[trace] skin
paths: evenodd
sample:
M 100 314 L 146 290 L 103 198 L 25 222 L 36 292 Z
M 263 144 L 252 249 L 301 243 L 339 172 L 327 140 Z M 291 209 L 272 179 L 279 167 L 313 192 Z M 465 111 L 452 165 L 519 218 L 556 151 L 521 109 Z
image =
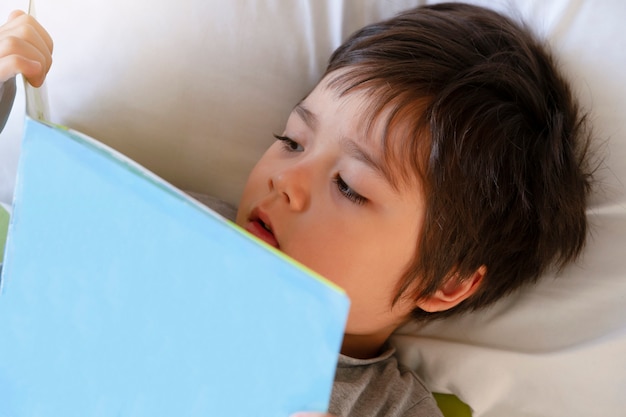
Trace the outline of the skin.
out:
M 352 301 L 341 353 L 354 357 L 367 358 L 376 356 L 391 333 L 407 320 L 416 303 L 405 298 L 392 305 L 397 283 L 413 256 L 424 213 L 423 198 L 416 185 L 394 189 L 381 169 L 378 138 L 382 130 L 375 127 L 368 138 L 359 117 L 365 97 L 357 92 L 341 98 L 322 81 L 306 99 L 299 103 L 289 117 L 284 133 L 266 152 L 251 172 L 240 202 L 237 224 L 344 288 Z M 272 230 L 265 230 L 259 219 Z
M 47 31 L 32 17 L 21 11 L 13 11 L 4 25 L 0 26 L 0 84 L 21 73 L 29 83 L 36 87 L 40 87 L 43 83 L 52 63 L 53 42 Z
M 424 199 L 417 179 L 394 188 L 386 176 L 394 173 L 380 162 L 380 140 L 383 125 L 377 120 L 367 135 L 361 116 L 369 98 L 358 92 L 341 97 L 327 85 L 327 79 L 323 79 L 309 95 L 293 109 L 283 133 L 260 159 L 250 174 L 241 199 L 236 221 L 241 227 L 339 285 L 350 296 L 351 306 L 341 352 L 351 357 L 366 358 L 376 357 L 391 333 L 410 318 L 410 313 L 416 306 L 426 311 L 439 311 L 453 307 L 474 293 L 486 271 L 485 267 L 479 268 L 472 277 L 462 280 L 453 275 L 433 295 L 417 300 L 403 298 L 393 304 L 398 282 L 414 255 L 425 212 Z M 297 413 L 298 417 L 333 417 L 323 413 Z

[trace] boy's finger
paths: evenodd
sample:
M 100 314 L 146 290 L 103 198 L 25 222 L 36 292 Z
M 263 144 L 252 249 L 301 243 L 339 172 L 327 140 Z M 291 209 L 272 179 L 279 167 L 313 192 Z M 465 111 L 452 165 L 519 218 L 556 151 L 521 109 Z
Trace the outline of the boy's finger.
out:
M 52 57 L 50 52 L 45 46 L 36 32 L 29 28 L 21 31 L 21 36 L 12 35 L 0 42 L 0 58 L 8 58 L 12 56 L 18 56 L 35 61 L 39 62 L 44 66 L 46 74 L 52 63 Z
M 0 82 L 4 82 L 12 78 L 18 74 L 22 74 L 27 81 L 33 86 L 38 87 L 42 85 L 45 77 L 45 73 L 42 68 L 42 64 L 38 61 L 29 59 L 19 56 L 11 56 L 0 59 Z
M 33 17 L 20 10 L 14 10 L 9 16 L 9 18 L 6 24 L 0 27 L 3 32 L 15 31 L 20 27 L 25 28 L 29 27 L 33 29 L 30 37 L 35 44 L 42 50 L 45 48 L 51 54 L 53 50 L 53 41 L 51 37 L 44 27 Z
M 52 48 L 51 41 L 46 31 L 41 28 L 43 32 L 39 31 L 35 26 L 30 26 L 34 29 L 26 39 L 41 55 L 43 59 L 42 63 L 45 63 L 45 67 L 46 72 L 50 69 L 52 62 Z
M 34 18 L 32 16 L 28 16 L 29 22 L 32 26 L 37 32 L 45 44 L 49 52 L 52 53 L 53 51 L 53 41 L 51 37 L 44 27 Z
M 27 81 L 34 87 L 41 87 L 45 79 L 46 72 L 43 71 L 41 63 L 37 61 L 28 60 L 24 65 L 24 69 L 22 72 L 22 74 Z
M 23 56 L 23 57 L 41 62 L 44 66 L 46 74 L 51 67 L 52 61 L 51 52 L 45 42 L 41 37 L 39 33 L 33 26 L 23 25 L 19 25 L 18 27 L 2 32 L 0 38 L 3 38 L 0 44 L 0 58 L 15 55 Z
M 18 18 L 18 17 L 26 14 L 24 11 L 20 10 L 14 10 L 9 14 L 7 22 L 15 19 Z

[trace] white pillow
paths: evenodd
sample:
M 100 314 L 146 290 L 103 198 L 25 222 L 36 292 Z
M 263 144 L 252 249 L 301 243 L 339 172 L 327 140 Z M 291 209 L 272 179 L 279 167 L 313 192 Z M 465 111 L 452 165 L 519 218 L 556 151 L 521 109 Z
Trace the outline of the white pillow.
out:
M 67 125 L 103 140 L 183 189 L 214 195 L 236 204 L 249 170 L 272 140 L 272 133 L 280 133 L 289 111 L 316 83 L 332 50 L 354 29 L 425 1 L 375 0 L 242 1 L 188 0 L 181 2 L 127 1 L 37 0 L 38 17 L 55 38 L 54 64 L 48 82 L 53 121 Z M 540 285 L 501 302 L 490 310 L 446 322 L 434 323 L 421 330 L 407 328 L 396 339 L 402 359 L 419 370 L 432 390 L 455 393 L 472 406 L 476 416 L 576 416 L 624 414 L 626 385 L 626 256 L 626 163 L 626 75 L 626 47 L 621 25 L 626 17 L 626 4 L 620 0 L 598 2 L 570 0 L 495 1 L 472 1 L 523 17 L 550 40 L 586 106 L 592 109 L 592 120 L 599 138 L 606 141 L 606 166 L 600 171 L 603 189 L 595 195 L 589 216 L 594 228 L 585 258 L 557 279 L 547 277 Z M 18 96 L 14 114 L 0 140 L 0 202 L 10 198 L 17 158 L 23 103 Z M 16 7 L 26 8 L 26 0 L 4 0 L 0 5 L 0 17 Z

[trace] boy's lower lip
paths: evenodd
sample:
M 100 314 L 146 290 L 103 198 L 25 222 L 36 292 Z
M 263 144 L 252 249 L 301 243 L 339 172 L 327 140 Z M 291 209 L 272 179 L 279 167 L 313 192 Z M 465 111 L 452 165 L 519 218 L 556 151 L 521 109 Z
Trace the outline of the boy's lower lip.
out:
M 278 249 L 279 245 L 274 235 L 266 229 L 257 221 L 251 221 L 245 226 L 245 230 L 258 238 L 262 240 L 269 245 Z

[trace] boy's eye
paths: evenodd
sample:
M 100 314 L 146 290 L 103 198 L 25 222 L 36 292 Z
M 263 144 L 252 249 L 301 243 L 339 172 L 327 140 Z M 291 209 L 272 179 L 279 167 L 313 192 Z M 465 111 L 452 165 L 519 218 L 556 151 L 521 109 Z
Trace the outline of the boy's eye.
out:
M 289 152 L 300 152 L 304 151 L 304 148 L 297 142 L 290 138 L 286 136 L 282 136 L 274 134 L 274 137 L 278 140 L 282 142 L 283 146 L 284 149 Z
M 342 178 L 338 173 L 333 180 L 341 194 L 354 203 L 358 205 L 365 204 L 368 200 L 352 189 Z

